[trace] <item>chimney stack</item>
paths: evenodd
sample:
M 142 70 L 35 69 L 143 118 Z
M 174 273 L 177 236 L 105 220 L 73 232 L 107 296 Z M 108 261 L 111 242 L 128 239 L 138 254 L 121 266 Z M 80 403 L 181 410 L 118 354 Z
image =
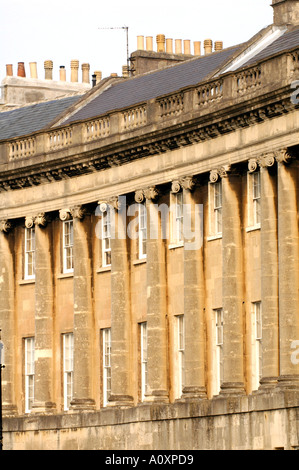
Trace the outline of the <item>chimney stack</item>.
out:
M 6 76 L 13 76 L 13 65 L 11 64 L 7 64 L 6 67 Z
M 90 83 L 89 70 L 90 72 L 90 65 L 88 63 L 84 63 L 81 65 L 82 71 L 82 83 Z
M 37 63 L 35 62 L 31 62 L 29 63 L 30 69 L 30 74 L 31 78 L 36 79 L 38 78 L 37 71 Z
M 211 53 L 212 53 L 212 49 L 213 43 L 211 39 L 208 39 L 204 40 L 204 43 L 205 55 L 207 55 Z
M 274 11 L 274 25 L 279 26 L 284 26 L 282 25 L 291 26 L 295 26 L 299 25 L 299 0 L 272 0 L 272 7 Z
M 78 60 L 71 60 L 70 67 L 71 65 L 71 82 L 78 82 L 78 78 L 79 62 Z
M 44 62 L 45 78 L 47 80 L 52 80 L 52 78 L 53 62 L 50 60 L 48 60 Z
M 26 77 L 24 62 L 19 62 L 18 65 L 17 76 L 20 77 Z
M 160 34 L 156 36 L 157 50 L 157 52 L 165 52 L 165 36 L 166 35 Z

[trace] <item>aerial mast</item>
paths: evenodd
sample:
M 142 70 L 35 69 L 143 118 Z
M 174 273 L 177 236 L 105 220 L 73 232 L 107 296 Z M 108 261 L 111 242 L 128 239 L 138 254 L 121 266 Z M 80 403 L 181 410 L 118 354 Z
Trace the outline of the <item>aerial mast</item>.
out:
M 129 51 L 129 38 L 128 33 L 129 27 L 127 26 L 123 26 L 119 27 L 104 27 L 98 28 L 103 30 L 105 29 L 114 30 L 118 29 L 122 29 L 126 31 L 126 45 L 127 63 L 128 71 L 130 70 L 130 66 Z

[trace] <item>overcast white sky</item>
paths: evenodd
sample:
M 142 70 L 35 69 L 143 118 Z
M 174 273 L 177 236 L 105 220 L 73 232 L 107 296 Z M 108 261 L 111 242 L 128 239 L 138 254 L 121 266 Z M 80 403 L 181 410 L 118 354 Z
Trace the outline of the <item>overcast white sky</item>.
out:
M 273 14 L 270 0 L 159 0 L 84 0 L 0 0 L 0 79 L 5 78 L 5 64 L 13 64 L 15 76 L 18 62 L 25 62 L 26 75 L 30 77 L 29 62 L 37 62 L 39 78 L 44 78 L 43 64 L 46 59 L 54 62 L 53 78 L 58 79 L 60 65 L 65 65 L 68 81 L 70 74 L 70 61 L 74 59 L 91 64 L 91 74 L 96 70 L 102 70 L 104 78 L 114 72 L 121 74 L 122 65 L 126 65 L 126 39 L 125 30 L 120 29 L 110 30 L 99 28 L 129 26 L 129 49 L 130 53 L 137 49 L 137 35 L 154 36 L 154 47 L 156 35 L 161 34 L 174 39 L 188 39 L 192 41 L 203 41 L 208 38 L 214 41 L 222 39 L 225 48 L 245 41 L 264 27 L 272 23 Z

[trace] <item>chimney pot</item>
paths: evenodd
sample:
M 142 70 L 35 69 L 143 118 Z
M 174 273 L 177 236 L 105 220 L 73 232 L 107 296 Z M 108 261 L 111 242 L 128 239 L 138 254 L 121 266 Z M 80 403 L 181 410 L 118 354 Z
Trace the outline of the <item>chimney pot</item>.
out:
M 204 43 L 205 55 L 212 53 L 212 51 L 213 41 L 211 39 L 208 39 L 204 40 Z
M 26 77 L 24 62 L 18 62 L 18 67 L 17 76 L 20 77 Z
M 97 84 L 96 79 L 96 74 L 92 74 L 92 87 L 96 86 L 96 82 Z
M 147 38 L 146 36 L 146 50 L 149 51 L 153 51 L 153 38 L 152 36 L 148 36 Z
M 95 71 L 94 74 L 96 77 L 96 83 L 99 83 L 102 79 L 102 72 L 100 71 Z
M 116 73 L 111 73 L 110 76 L 113 77 L 118 77 L 118 74 Z
M 221 51 L 223 48 L 223 42 L 221 41 L 215 41 L 215 51 Z
M 82 69 L 82 82 L 85 83 L 90 83 L 89 70 L 90 72 L 90 65 L 87 63 L 82 63 L 81 67 Z
M 60 66 L 60 81 L 66 81 L 66 73 L 65 66 Z
M 175 39 L 175 53 L 177 54 L 181 54 L 182 52 L 182 40 L 180 39 Z
M 173 52 L 173 39 L 169 38 L 167 39 L 166 40 L 166 52 L 172 54 Z
M 30 68 L 30 72 L 31 78 L 35 79 L 38 78 L 37 71 L 37 63 L 35 62 L 30 62 L 29 64 Z
M 71 65 L 71 82 L 78 82 L 78 78 L 79 62 L 78 60 L 71 60 L 70 67 Z
M 165 52 L 165 36 L 166 35 L 160 34 L 156 36 L 157 50 L 157 52 Z
M 13 76 L 13 65 L 11 64 L 7 64 L 6 67 L 6 76 Z
M 144 36 L 137 36 L 137 50 L 144 50 Z
M 195 41 L 194 44 L 194 55 L 197 56 L 201 56 L 201 42 L 199 41 Z
M 50 80 L 52 80 L 52 78 L 53 62 L 50 60 L 48 60 L 44 62 L 45 78 L 45 79 Z
M 184 40 L 184 54 L 191 55 L 191 51 L 190 40 Z
M 122 76 L 125 78 L 129 78 L 129 70 L 127 65 L 123 65 L 125 66 L 122 66 Z

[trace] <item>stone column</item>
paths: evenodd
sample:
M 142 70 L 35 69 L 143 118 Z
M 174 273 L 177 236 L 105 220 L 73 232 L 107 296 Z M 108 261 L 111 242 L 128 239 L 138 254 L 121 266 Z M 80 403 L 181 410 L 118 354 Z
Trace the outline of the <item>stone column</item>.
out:
M 51 227 L 48 223 L 46 215 L 43 213 L 34 218 L 30 217 L 25 219 L 25 224 L 27 228 L 32 228 L 35 223 L 35 372 L 34 395 L 34 402 L 32 408 L 32 412 L 41 413 L 46 413 L 55 411 L 56 406 L 54 402 L 54 350 L 53 346 L 54 334 L 54 292 L 52 255 L 53 249 Z
M 293 158 L 285 149 L 275 153 L 277 162 L 278 180 L 278 245 L 279 267 L 279 327 L 280 349 L 280 369 L 279 386 L 287 388 L 299 388 L 299 366 L 296 361 L 292 360 L 292 343 L 299 340 L 299 316 L 298 312 L 299 300 L 299 247 L 298 224 L 298 179 L 299 181 L 298 159 Z
M 241 225 L 242 191 L 242 182 L 241 177 L 228 166 L 221 168 L 219 172 L 222 182 L 222 265 L 223 309 L 223 333 L 224 337 L 223 342 L 223 361 L 224 365 L 223 376 L 223 382 L 221 386 L 221 394 L 245 394 L 244 377 L 244 349 L 243 345 L 244 341 L 244 334 L 243 321 L 244 317 L 243 286 L 243 251 Z
M 93 342 L 94 320 L 92 304 L 92 280 L 91 257 L 91 234 L 90 221 L 86 216 L 84 208 L 78 206 L 71 209 L 70 213 L 73 218 L 73 249 L 74 271 L 74 329 L 73 333 L 74 339 L 74 378 L 73 399 L 71 402 L 71 409 L 76 410 L 92 410 L 95 406 L 95 401 L 93 398 L 93 389 L 92 370 L 94 361 L 93 358 Z
M 192 177 L 187 177 L 180 179 L 178 183 L 172 185 L 172 192 L 176 192 L 182 188 L 183 192 L 184 239 L 184 314 L 185 336 L 185 384 L 182 397 L 183 399 L 194 398 L 207 398 L 205 378 L 205 336 L 204 313 L 204 301 L 205 297 L 204 288 L 203 249 L 203 235 L 202 231 L 203 225 L 203 215 L 200 205 L 196 204 L 194 197 L 193 191 L 195 183 Z
M 270 153 L 260 157 L 255 165 L 249 164 L 249 171 L 255 170 L 258 162 L 260 169 L 261 191 L 261 297 L 262 319 L 262 376 L 259 389 L 262 391 L 276 385 L 279 373 L 279 349 L 278 326 L 279 319 L 278 304 L 278 255 L 277 232 L 277 199 L 276 176 L 272 171 L 275 163 L 274 153 Z
M 11 231 L 13 225 L 7 220 L 1 220 L 0 223 L 0 320 L 1 338 L 4 344 L 5 350 L 5 367 L 2 371 L 2 406 L 4 416 L 16 414 L 17 410 L 15 399 L 14 379 L 15 369 L 15 310 L 14 312 L 15 291 L 14 280 L 15 280 L 14 257 L 14 235 Z
M 131 334 L 132 330 L 131 319 L 130 286 L 130 267 L 128 245 L 128 241 L 126 235 L 126 197 L 117 197 L 108 201 L 111 217 L 111 394 L 109 400 L 109 405 L 126 407 L 134 404 L 132 393 L 132 378 L 131 351 L 132 339 Z
M 168 354 L 167 341 L 167 311 L 166 278 L 165 240 L 163 240 L 161 232 L 162 219 L 159 213 L 157 201 L 158 196 L 158 192 L 155 187 L 151 187 L 143 191 L 144 198 L 146 199 L 147 223 L 147 240 L 146 244 L 147 260 L 147 327 L 148 349 L 148 383 L 146 396 L 144 402 L 169 402 L 167 370 L 168 372 L 168 363 L 167 358 Z

